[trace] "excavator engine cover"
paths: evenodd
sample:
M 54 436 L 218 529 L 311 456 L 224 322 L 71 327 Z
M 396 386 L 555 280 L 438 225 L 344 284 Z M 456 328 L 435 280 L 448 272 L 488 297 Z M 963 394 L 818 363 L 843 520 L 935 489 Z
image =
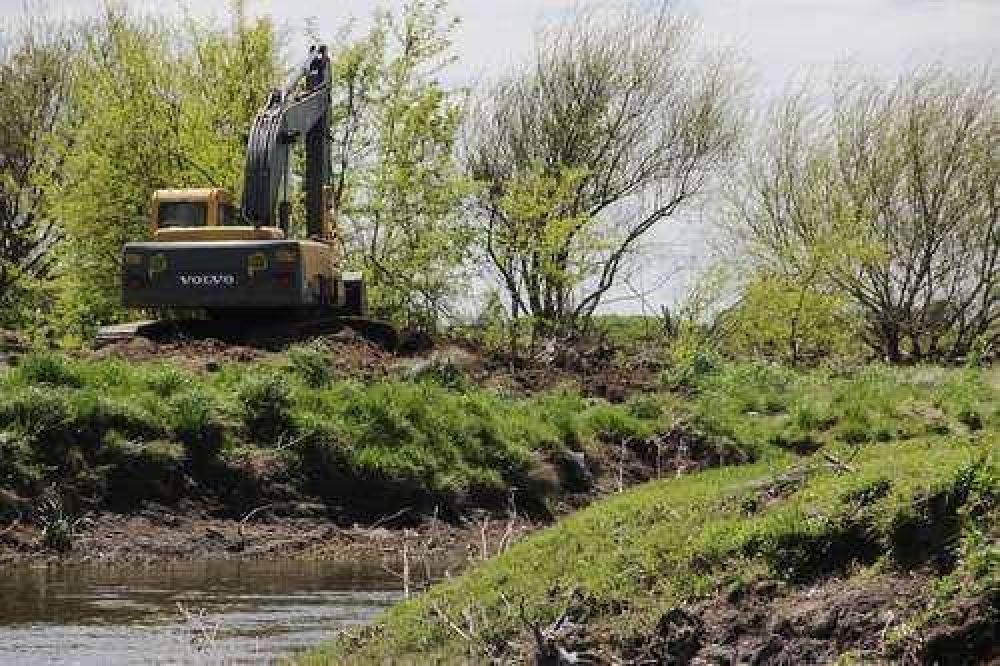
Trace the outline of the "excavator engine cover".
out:
M 328 245 L 306 241 L 253 241 L 138 242 L 126 244 L 123 254 L 123 306 L 138 308 L 197 308 L 216 309 L 253 307 L 294 308 L 322 306 L 341 310 L 346 304 L 343 281 L 331 272 Z

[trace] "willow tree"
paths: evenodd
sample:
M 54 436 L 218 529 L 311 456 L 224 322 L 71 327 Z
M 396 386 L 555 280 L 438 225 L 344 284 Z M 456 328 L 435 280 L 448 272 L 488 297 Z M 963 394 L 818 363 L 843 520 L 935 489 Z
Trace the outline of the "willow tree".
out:
M 455 148 L 464 107 L 464 94 L 442 82 L 442 70 L 452 62 L 452 35 L 456 24 L 443 0 L 427 2 L 414 0 L 397 12 L 377 11 L 370 31 L 337 50 L 334 56 L 334 206 L 346 236 L 349 260 L 366 273 L 373 308 L 411 328 L 434 329 L 442 315 L 447 315 L 453 298 L 462 292 L 471 236 L 460 204 L 471 188 L 456 158 Z
M 823 291 L 848 302 L 860 323 L 864 339 L 873 352 L 891 361 L 962 356 L 977 348 L 995 350 L 1000 337 L 1000 158 L 1000 93 L 994 73 L 950 72 L 937 67 L 915 70 L 890 83 L 847 77 L 836 85 L 831 105 L 810 110 L 799 98 L 782 107 L 761 147 L 748 155 L 746 188 L 734 219 L 761 267 L 812 293 Z
M 12 33 L 0 33 L 0 96 L 4 101 L 3 121 L 0 125 L 0 326 L 22 323 L 28 315 L 40 280 L 46 278 L 53 262 L 52 249 L 60 235 L 59 225 L 51 213 L 42 183 L 58 174 L 61 162 L 51 140 L 52 129 L 64 115 L 70 82 L 67 66 L 73 44 L 62 27 L 44 21 L 36 20 L 25 23 Z
M 651 9 L 637 6 L 624 12 L 581 12 L 540 37 L 532 60 L 508 73 L 479 96 L 468 127 L 467 163 L 470 175 L 483 185 L 476 202 L 482 217 L 483 247 L 507 295 L 512 316 L 528 315 L 546 331 L 570 331 L 589 318 L 618 280 L 625 265 L 647 235 L 686 209 L 728 160 L 740 136 L 738 73 L 727 53 L 706 53 L 697 46 L 697 27 L 689 20 L 671 14 L 664 5 Z

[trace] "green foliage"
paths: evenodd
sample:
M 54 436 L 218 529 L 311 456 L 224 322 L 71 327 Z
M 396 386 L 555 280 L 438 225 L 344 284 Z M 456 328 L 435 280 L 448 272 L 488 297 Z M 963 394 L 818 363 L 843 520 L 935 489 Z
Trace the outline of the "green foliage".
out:
M 419 367 L 412 377 L 413 380 L 431 382 L 443 387 L 458 391 L 471 388 L 471 383 L 462 368 L 450 360 L 439 361 L 435 360 Z
M 407 3 L 398 14 L 378 10 L 370 31 L 334 55 L 334 119 L 337 158 L 344 167 L 335 186 L 335 208 L 352 224 L 347 235 L 350 259 L 366 271 L 371 302 L 376 309 L 410 326 L 433 330 L 450 297 L 461 292 L 464 265 L 469 256 L 472 237 L 467 215 L 460 210 L 460 203 L 472 188 L 456 161 L 456 144 L 464 106 L 461 94 L 445 87 L 438 76 L 441 68 L 451 62 L 451 39 L 457 22 L 448 16 L 446 2 L 417 0 Z
M 289 349 L 287 353 L 290 370 L 305 382 L 307 386 L 318 389 L 328 385 L 332 376 L 326 351 L 320 345 L 298 345 Z
M 747 151 L 745 177 L 738 180 L 733 214 L 737 235 L 753 262 L 754 274 L 738 314 L 738 343 L 746 347 L 766 346 L 793 359 L 834 350 L 849 341 L 890 362 L 933 360 L 974 355 L 984 340 L 997 341 L 997 302 L 984 296 L 997 291 L 999 246 L 994 240 L 996 161 L 987 148 L 1000 114 L 995 81 L 985 69 L 980 75 L 932 66 L 918 67 L 889 83 L 858 75 L 838 79 L 827 104 L 814 104 L 803 94 L 781 101 L 772 113 L 758 149 Z
M 190 459 L 197 466 L 203 466 L 216 458 L 224 443 L 224 429 L 214 397 L 203 390 L 195 389 L 173 395 L 170 405 L 174 415 L 172 425 L 175 437 L 183 444 Z
M 753 276 L 745 288 L 741 302 L 725 314 L 728 345 L 737 353 L 755 358 L 770 356 L 793 363 L 833 356 L 849 356 L 855 353 L 857 337 L 856 324 L 843 296 L 822 288 L 814 281 L 781 276 L 773 276 L 762 273 Z
M 592 408 L 586 413 L 586 421 L 587 427 L 602 439 L 613 442 L 620 442 L 625 439 L 644 439 L 654 434 L 654 430 L 650 423 L 632 414 L 630 410 L 624 410 L 619 407 L 610 405 L 600 405 Z
M 279 444 L 282 437 L 288 435 L 294 428 L 292 413 L 292 394 L 285 379 L 277 374 L 262 374 L 247 378 L 237 391 L 244 426 L 249 437 L 259 444 L 266 446 L 274 446 Z
M 87 335 L 96 326 L 120 317 L 118 274 L 121 248 L 126 241 L 144 240 L 149 234 L 149 200 L 155 188 L 218 185 L 238 194 L 244 163 L 244 134 L 278 72 L 277 40 L 269 20 L 248 21 L 237 2 L 232 26 L 222 29 L 200 24 L 191 19 L 183 23 L 134 14 L 120 5 L 106 6 L 103 15 L 82 29 L 81 46 L 69 65 L 73 76 L 70 107 L 57 133 L 63 162 L 58 177 L 48 184 L 53 214 L 61 220 L 65 239 L 61 247 L 59 287 L 53 325 L 70 336 Z
M 160 398 L 170 398 L 191 384 L 191 379 L 178 369 L 169 367 L 164 367 L 161 369 L 153 371 L 145 377 L 144 385 L 153 393 Z
M 0 250 L 0 327 L 23 326 L 37 323 L 39 303 L 46 295 L 46 283 L 52 264 L 52 247 L 58 239 L 58 222 L 51 214 L 48 200 L 39 184 L 48 179 L 60 177 L 60 159 L 53 147 L 52 132 L 61 119 L 68 97 L 69 73 L 66 63 L 71 53 L 71 37 L 64 27 L 39 17 L 34 10 L 31 16 L 13 27 L 8 23 L 0 31 L 0 96 L 4 101 L 4 118 L 0 133 Z
M 992 410 L 998 399 L 997 390 L 986 382 L 982 372 L 946 371 L 927 367 L 905 370 L 876 366 L 863 367 L 845 373 L 820 370 L 803 373 L 769 363 L 722 364 L 713 372 L 692 383 L 686 390 L 694 393 L 689 410 L 697 426 L 707 432 L 732 438 L 746 448 L 756 448 L 766 444 L 803 453 L 834 443 L 863 444 L 932 435 L 981 432 L 999 422 Z
M 63 356 L 52 353 L 36 353 L 22 357 L 18 367 L 18 373 L 24 382 L 35 384 L 44 384 L 52 386 L 82 387 L 82 378 L 69 365 Z
M 707 348 L 700 342 L 693 342 L 692 337 L 682 334 L 675 342 L 670 351 L 671 365 L 662 378 L 662 382 L 665 387 L 672 390 L 693 389 L 697 387 L 711 375 L 717 372 L 722 363 L 722 358 L 715 352 Z
M 568 12 L 541 34 L 531 59 L 513 68 L 480 95 L 473 109 L 466 153 L 471 174 L 483 184 L 474 197 L 483 218 L 481 243 L 510 305 L 512 318 L 528 317 L 538 333 L 549 335 L 582 330 L 609 292 L 621 282 L 621 270 L 644 239 L 686 205 L 708 180 L 689 176 L 713 172 L 735 147 L 740 130 L 735 102 L 739 85 L 726 57 L 702 59 L 691 50 L 693 25 L 667 11 L 653 18 L 636 6 L 598 12 Z
M 0 430 L 0 488 L 22 489 L 33 490 L 42 482 L 43 472 L 38 466 L 34 464 L 32 448 L 27 437 L 14 433 Z M 0 516 L 6 508 L 0 499 Z
M 531 276 L 525 276 L 527 294 L 517 293 L 522 309 L 547 331 L 553 331 L 571 323 L 566 295 L 578 289 L 594 273 L 593 254 L 609 252 L 611 239 L 599 235 L 588 215 L 581 211 L 573 212 L 573 203 L 588 175 L 586 168 L 566 167 L 553 171 L 541 162 L 531 165 L 525 172 L 514 174 L 497 203 L 498 218 L 505 221 L 491 235 L 492 259 L 511 280 L 518 280 L 516 266 L 531 266 Z

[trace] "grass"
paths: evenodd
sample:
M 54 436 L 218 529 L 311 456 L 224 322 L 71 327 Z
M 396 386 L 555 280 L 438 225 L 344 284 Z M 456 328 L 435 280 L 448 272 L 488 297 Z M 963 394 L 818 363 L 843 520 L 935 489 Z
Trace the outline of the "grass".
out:
M 737 441 L 761 443 L 804 453 L 829 445 L 896 441 L 928 435 L 973 434 L 1000 426 L 1000 402 L 996 388 L 990 382 L 993 371 L 973 369 L 901 368 L 873 365 L 844 374 L 824 370 L 802 373 L 771 364 L 749 363 L 725 366 L 702 376 L 694 384 L 698 393 L 691 413 L 698 425 L 708 432 L 728 436 Z
M 472 386 L 458 377 L 429 377 L 416 381 L 385 381 L 367 384 L 331 380 L 319 351 L 303 346 L 272 364 L 230 364 L 211 374 L 188 372 L 162 363 L 132 364 L 115 360 L 80 360 L 52 354 L 28 355 L 16 368 L 0 373 L 0 487 L 34 497 L 50 483 L 86 482 L 81 490 L 95 504 L 121 503 L 125 487 L 108 482 L 128 477 L 127 470 L 144 469 L 151 482 L 126 484 L 135 501 L 164 499 L 165 476 L 187 474 L 225 499 L 230 482 L 245 485 L 232 461 L 267 457 L 271 451 L 283 451 L 300 494 L 317 495 L 365 514 L 397 510 L 401 501 L 415 510 L 459 509 L 466 504 L 505 507 L 510 488 L 517 487 L 527 503 L 541 509 L 547 493 L 559 490 L 539 485 L 533 474 L 541 461 L 564 450 L 601 446 L 604 441 L 647 435 L 669 424 L 663 411 L 634 405 L 614 406 L 564 391 L 518 400 Z M 158 460 L 164 469 L 150 473 Z
M 585 413 L 574 409 L 573 396 L 542 396 L 535 402 L 568 447 L 581 429 L 600 434 L 606 428 L 631 437 L 647 437 L 649 425 L 688 419 L 701 431 L 728 438 L 758 455 L 756 464 L 707 471 L 668 481 L 654 482 L 604 500 L 519 543 L 508 552 L 389 611 L 375 627 L 306 656 L 302 663 L 476 663 L 504 653 L 510 658 L 514 642 L 527 639 L 521 606 L 530 622 L 553 622 L 573 592 L 586 598 L 594 634 L 620 646 L 649 633 L 668 609 L 761 579 L 783 579 L 794 585 L 870 567 L 892 570 L 926 566 L 943 572 L 940 585 L 981 591 L 997 583 L 996 533 L 983 535 L 996 511 L 1000 410 L 998 370 L 866 367 L 849 372 L 822 370 L 803 373 L 768 364 L 707 363 L 687 373 L 682 391 L 635 397 L 619 411 L 603 404 Z M 847 461 L 848 469 L 828 462 Z
M 1000 478 L 994 442 L 952 437 L 926 437 L 861 449 L 853 462 L 857 472 L 845 475 L 816 462 L 795 462 L 802 479 L 798 488 L 782 500 L 761 507 L 761 489 L 779 474 L 786 474 L 793 463 L 788 457 L 754 465 L 713 470 L 675 480 L 652 483 L 603 501 L 516 545 L 508 552 L 389 611 L 360 641 L 346 641 L 304 658 L 303 663 L 341 663 L 349 654 L 358 661 L 391 662 L 407 657 L 425 663 L 483 658 L 519 637 L 524 629 L 518 609 L 522 602 L 530 619 L 551 623 L 559 613 L 570 590 L 579 590 L 596 612 L 590 622 L 603 625 L 621 641 L 651 629 L 665 610 L 725 587 L 760 578 L 780 578 L 795 583 L 878 561 L 888 568 L 933 554 L 949 556 L 966 521 L 961 511 L 976 493 L 995 486 Z
M 271 365 L 231 364 L 212 374 L 192 373 L 166 364 L 132 364 L 115 360 L 76 360 L 54 354 L 27 355 L 17 367 L 0 374 L 0 486 L 28 494 L 80 467 L 97 474 L 133 460 L 144 448 L 179 451 L 187 471 L 196 477 L 214 474 L 226 451 L 288 450 L 306 491 L 330 494 L 331 484 L 349 482 L 337 499 L 348 500 L 358 491 L 415 492 L 427 503 L 456 503 L 468 498 L 505 497 L 512 486 L 542 494 L 533 478 L 539 461 L 568 450 L 593 452 L 626 439 L 641 440 L 688 420 L 700 431 L 727 438 L 756 459 L 784 449 L 803 454 L 825 446 L 904 440 L 927 435 L 972 435 L 995 429 L 1000 418 L 995 377 L 983 371 L 963 370 L 865 368 L 846 376 L 822 371 L 799 373 L 768 364 L 700 364 L 690 372 L 684 392 L 635 396 L 621 406 L 585 398 L 567 389 L 515 400 L 474 386 L 461 376 L 431 376 L 415 381 L 385 381 L 367 384 L 332 380 L 320 350 L 302 345 Z
M 65 521 L 77 506 L 130 510 L 146 499 L 175 503 L 196 487 L 239 512 L 268 500 L 272 480 L 283 498 L 290 489 L 347 508 L 353 520 L 395 513 L 402 507 L 454 517 L 471 507 L 502 508 L 515 488 L 520 508 L 545 514 L 548 500 L 580 480 L 547 477 L 545 467 L 572 450 L 608 462 L 630 441 L 642 441 L 677 428 L 725 440 L 754 464 L 710 470 L 635 488 L 577 512 L 464 575 L 394 609 L 356 640 L 345 640 L 305 657 L 305 662 L 479 660 L 504 651 L 524 633 L 520 605 L 532 621 L 550 622 L 573 590 L 587 599 L 593 625 L 606 641 L 621 645 L 650 631 L 667 609 L 763 578 L 782 578 L 795 585 L 863 567 L 900 568 L 931 566 L 943 571 L 936 597 L 996 588 L 996 536 L 985 516 L 996 516 L 997 446 L 1000 429 L 1000 370 L 866 366 L 849 371 L 820 369 L 803 373 L 766 363 L 730 363 L 708 356 L 664 373 L 663 390 L 612 404 L 565 389 L 517 399 L 476 386 L 456 368 L 411 379 L 364 383 L 334 379 L 320 350 L 305 345 L 268 364 L 227 364 L 215 373 L 194 373 L 169 365 L 74 359 L 54 354 L 28 355 L 0 377 L 0 503 L 12 494 L 43 499 L 56 484 L 66 500 Z M 935 605 L 923 621 L 934 622 Z

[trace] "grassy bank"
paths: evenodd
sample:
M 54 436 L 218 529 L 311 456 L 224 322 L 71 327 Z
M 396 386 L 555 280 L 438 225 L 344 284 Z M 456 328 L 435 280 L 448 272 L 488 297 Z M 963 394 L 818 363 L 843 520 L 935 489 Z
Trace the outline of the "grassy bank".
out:
M 415 514 L 435 509 L 456 512 L 466 507 L 505 508 L 514 487 L 522 510 L 545 513 L 547 497 L 575 484 L 573 469 L 563 469 L 568 451 L 597 453 L 606 444 L 630 438 L 640 441 L 670 427 L 672 416 L 660 405 L 638 400 L 619 405 L 584 398 L 572 390 L 550 392 L 524 399 L 476 388 L 454 368 L 431 366 L 410 379 L 369 382 L 332 381 L 326 356 L 315 348 L 298 348 L 270 363 L 228 363 L 214 372 L 197 372 L 159 363 L 134 364 L 119 360 L 84 360 L 49 354 L 29 355 L 0 375 L 0 486 L 8 497 L 35 498 L 53 483 L 79 507 L 127 509 L 148 500 L 171 503 L 187 497 L 208 497 L 239 511 L 287 495 L 318 497 L 353 518 L 373 517 L 408 505 Z
M 665 374 L 661 393 L 634 395 L 621 405 L 582 397 L 574 387 L 517 398 L 474 386 L 457 367 L 428 366 L 411 378 L 363 383 L 330 379 L 329 360 L 319 348 L 301 347 L 267 363 L 229 363 L 210 373 L 159 363 L 74 359 L 52 354 L 29 355 L 0 375 L 0 487 L 16 496 L 34 497 L 54 482 L 85 506 L 123 508 L 147 500 L 172 502 L 193 494 L 212 496 L 238 510 L 288 493 L 313 495 L 362 517 L 411 505 L 415 511 L 469 506 L 504 507 L 514 487 L 525 509 L 544 513 L 546 496 L 586 485 L 567 454 L 582 453 L 592 471 L 623 477 L 637 464 L 646 466 L 630 480 L 644 480 L 643 474 L 685 471 L 699 465 L 751 460 L 781 452 L 808 453 L 828 445 L 903 440 L 926 435 L 981 433 L 999 421 L 994 375 L 975 370 L 866 368 L 839 376 L 829 372 L 798 373 L 766 364 L 731 365 L 700 363 Z
M 860 588 L 882 575 L 896 584 L 924 575 L 929 587 L 915 591 L 916 606 L 896 611 L 895 620 L 858 631 L 876 636 L 878 645 L 862 658 L 956 658 L 953 649 L 975 651 L 996 631 L 996 614 L 980 617 L 971 634 L 953 641 L 919 642 L 926 629 L 946 620 L 954 601 L 971 599 L 989 609 L 997 594 L 997 488 L 1000 482 L 997 453 L 1000 406 L 996 371 L 869 368 L 841 375 L 824 372 L 798 374 L 769 365 L 713 367 L 687 377 L 682 388 L 655 398 L 704 429 L 756 448 L 759 462 L 655 482 L 602 501 L 521 542 L 506 553 L 391 610 L 377 626 L 306 658 L 305 663 L 379 662 L 479 662 L 494 657 L 516 661 L 566 649 L 579 655 L 635 659 L 653 656 L 662 663 L 682 663 L 705 645 L 709 613 L 765 580 L 781 585 L 772 606 L 794 598 L 797 590 L 835 583 Z M 679 639 L 673 624 L 698 602 L 707 604 Z M 833 659 L 852 648 L 831 639 L 828 631 L 821 659 Z
M 963 556 L 963 540 L 983 529 L 987 505 L 996 519 L 994 492 L 1000 479 L 997 459 L 984 442 L 934 437 L 865 448 L 853 458 L 850 471 L 833 470 L 816 460 L 788 467 L 788 460 L 710 471 L 675 480 L 656 482 L 602 502 L 515 546 L 511 551 L 453 581 L 441 584 L 416 600 L 392 609 L 380 624 L 356 642 L 347 640 L 330 652 L 313 654 L 305 663 L 337 663 L 348 652 L 361 661 L 410 658 L 426 663 L 430 656 L 446 661 L 479 660 L 495 656 L 526 657 L 536 649 L 528 633 L 529 625 L 549 626 L 575 600 L 584 600 L 581 621 L 587 624 L 586 649 L 629 657 L 657 631 L 657 625 L 673 609 L 731 588 L 774 579 L 802 586 L 833 574 L 856 573 L 865 566 L 901 571 L 924 565 L 951 572 Z M 972 585 L 996 587 L 995 561 Z M 996 557 L 995 541 L 991 555 L 983 548 L 974 557 Z

